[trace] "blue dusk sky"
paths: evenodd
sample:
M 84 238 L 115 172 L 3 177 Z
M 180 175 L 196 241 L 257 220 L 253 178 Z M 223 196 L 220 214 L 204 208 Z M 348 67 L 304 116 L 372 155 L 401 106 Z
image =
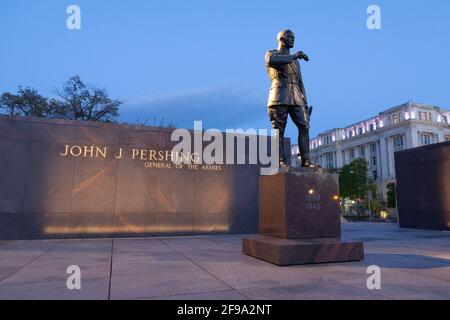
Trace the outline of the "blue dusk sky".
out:
M 1 0 L 0 5 L 0 92 L 16 91 L 19 85 L 32 87 L 48 97 L 72 75 L 78 74 L 89 84 L 107 89 L 110 96 L 124 101 L 119 120 L 129 122 L 155 118 L 175 123 L 180 127 L 193 127 L 193 120 L 204 120 L 204 128 L 269 128 L 266 105 L 270 83 L 265 70 L 264 57 L 266 50 L 276 48 L 276 33 L 288 27 L 296 33 L 296 50 L 302 50 L 310 56 L 311 62 L 302 62 L 303 76 L 310 103 L 315 109 L 312 121 L 311 136 L 328 129 L 345 126 L 410 100 L 431 104 L 446 108 L 450 107 L 450 0 L 422 0 L 282 1 L 191 0 L 187 1 L 121 0 L 98 1 L 86 0 Z M 367 7 L 376 3 L 381 9 L 382 30 L 369 30 L 366 25 Z M 81 30 L 66 29 L 67 7 L 73 3 L 81 8 Z M 288 135 L 296 137 L 295 125 L 289 122 Z

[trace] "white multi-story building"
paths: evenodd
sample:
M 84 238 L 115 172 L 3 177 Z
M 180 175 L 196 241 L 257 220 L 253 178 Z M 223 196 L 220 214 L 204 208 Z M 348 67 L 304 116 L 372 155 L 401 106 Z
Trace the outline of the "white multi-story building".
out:
M 358 158 L 362 158 L 367 161 L 370 175 L 378 183 L 379 197 L 384 199 L 386 184 L 395 180 L 395 172 L 394 153 L 397 151 L 450 140 L 450 111 L 430 105 L 409 102 L 382 112 L 378 115 L 343 128 L 329 130 L 320 134 L 315 138 L 311 139 L 311 158 L 313 162 L 318 164 L 325 168 L 340 168 Z M 292 154 L 298 154 L 298 145 L 293 145 Z

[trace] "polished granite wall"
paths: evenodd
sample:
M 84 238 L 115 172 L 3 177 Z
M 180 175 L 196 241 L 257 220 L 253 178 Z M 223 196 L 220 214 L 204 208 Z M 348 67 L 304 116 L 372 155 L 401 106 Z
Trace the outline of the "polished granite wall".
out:
M 64 145 L 86 145 L 107 146 L 110 150 L 122 147 L 126 150 L 137 148 L 169 150 L 177 143 L 170 141 L 171 129 L 167 129 L 74 121 L 0 116 L 0 239 L 64 238 L 171 235 L 229 233 L 254 233 L 258 231 L 258 181 L 260 170 L 259 165 L 221 165 L 221 171 L 210 171 L 182 169 L 145 169 L 145 162 L 127 157 L 118 161 L 111 152 L 104 158 L 63 157 Z
M 450 230 L 450 142 L 439 143 L 418 148 L 410 149 L 395 153 L 398 205 L 400 227 L 406 228 L 427 229 Z

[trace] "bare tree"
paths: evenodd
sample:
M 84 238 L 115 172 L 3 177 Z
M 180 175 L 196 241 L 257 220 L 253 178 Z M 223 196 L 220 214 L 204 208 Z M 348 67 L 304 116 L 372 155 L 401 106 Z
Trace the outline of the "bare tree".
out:
M 62 89 L 55 91 L 61 100 L 56 105 L 55 110 L 55 114 L 67 119 L 77 120 L 111 122 L 119 115 L 119 108 L 122 102 L 116 99 L 110 99 L 105 90 L 87 86 L 78 75 L 72 77 L 63 85 Z
M 50 99 L 41 95 L 35 90 L 28 87 L 24 89 L 20 86 L 17 94 L 6 92 L 0 96 L 0 110 L 5 110 L 8 114 L 13 115 L 32 116 L 50 118 L 59 118 L 75 120 L 93 121 L 112 122 L 119 116 L 119 108 L 122 102 L 116 99 L 110 99 L 105 89 L 100 89 L 87 86 L 77 75 L 70 78 L 63 86 L 61 90 L 56 90 L 59 99 Z

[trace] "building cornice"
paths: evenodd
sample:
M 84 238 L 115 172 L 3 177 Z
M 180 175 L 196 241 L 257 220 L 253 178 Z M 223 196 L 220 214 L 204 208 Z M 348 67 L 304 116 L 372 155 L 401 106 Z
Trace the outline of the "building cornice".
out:
M 450 113 L 450 110 L 428 104 L 417 103 L 413 102 L 406 102 L 406 103 L 396 106 L 381 112 L 377 115 L 367 119 L 356 122 L 345 127 L 339 128 L 334 128 L 323 132 L 316 136 L 312 140 L 320 139 L 321 137 L 325 137 L 330 134 L 337 131 L 342 131 L 360 127 L 361 125 L 369 122 L 376 121 L 376 119 L 381 119 L 397 111 L 400 111 L 406 108 L 406 111 L 413 109 L 424 109 L 428 110 L 435 111 L 441 114 L 445 114 Z M 408 121 L 410 120 L 417 121 L 417 123 L 428 125 L 434 124 L 438 126 L 441 125 L 445 128 L 450 128 L 450 126 L 443 123 L 421 121 L 417 119 L 409 119 L 407 120 L 402 120 L 402 122 Z M 377 128 L 376 131 L 379 131 L 386 127 L 381 128 Z M 364 135 L 374 132 L 373 131 L 366 133 L 362 134 Z M 353 137 L 346 139 L 352 139 Z
M 338 139 L 335 141 L 325 145 L 322 145 L 312 149 L 314 152 L 323 150 L 329 147 L 339 146 L 339 145 L 355 142 L 362 138 L 366 138 L 372 136 L 374 136 L 385 133 L 392 130 L 404 127 L 423 126 L 432 127 L 440 129 L 450 129 L 450 125 L 445 123 L 431 122 L 423 121 L 415 119 L 409 119 L 407 120 L 402 120 L 401 122 L 380 128 L 376 129 L 377 130 L 367 132 L 362 134 L 358 134 L 353 137 L 348 138 L 344 139 Z M 310 140 L 321 139 L 317 137 Z

